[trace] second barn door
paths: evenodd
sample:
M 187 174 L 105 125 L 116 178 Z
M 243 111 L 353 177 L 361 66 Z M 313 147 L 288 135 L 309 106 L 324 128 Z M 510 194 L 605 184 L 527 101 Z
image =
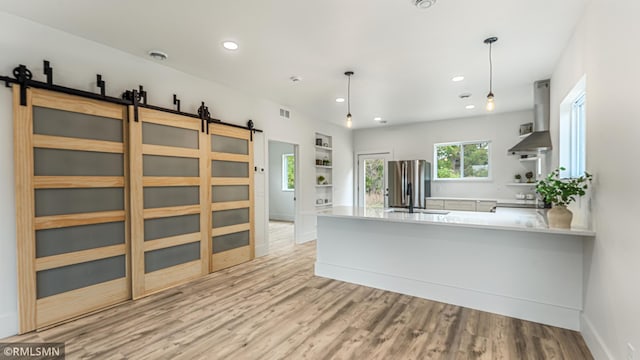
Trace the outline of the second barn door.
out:
M 251 141 L 251 134 L 249 130 L 231 127 L 220 124 L 211 124 L 210 130 L 211 208 L 212 231 L 211 236 L 211 272 L 230 267 L 254 259 L 254 229 L 253 168 L 253 147 Z
M 130 124 L 131 198 L 132 279 L 134 299 L 192 280 L 209 273 L 209 178 L 209 140 L 206 134 L 200 131 L 200 122 L 196 119 L 180 115 L 143 108 L 138 109 L 138 122 L 134 121 L 135 117 L 131 106 Z

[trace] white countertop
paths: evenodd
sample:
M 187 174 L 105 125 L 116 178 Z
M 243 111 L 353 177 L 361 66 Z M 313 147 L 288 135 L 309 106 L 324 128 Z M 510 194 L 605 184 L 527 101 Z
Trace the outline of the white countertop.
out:
M 448 226 L 517 231 L 584 236 L 595 236 L 595 232 L 585 228 L 559 229 L 549 228 L 541 214 L 535 209 L 513 208 L 497 208 L 496 213 L 463 211 L 451 211 L 447 214 L 435 214 L 399 212 L 392 212 L 379 208 L 363 208 L 344 206 L 337 206 L 332 208 L 318 210 L 314 213 L 318 216 L 342 218 L 352 218 L 369 220 L 424 224 L 432 224 Z

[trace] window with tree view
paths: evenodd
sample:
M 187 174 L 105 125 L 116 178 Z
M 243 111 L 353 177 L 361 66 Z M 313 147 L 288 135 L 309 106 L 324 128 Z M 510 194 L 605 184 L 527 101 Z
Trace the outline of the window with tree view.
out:
M 295 188 L 295 158 L 293 154 L 282 154 L 282 191 L 293 191 Z
M 490 172 L 490 166 L 489 162 L 490 152 L 490 141 L 479 141 L 477 142 L 464 142 L 440 144 L 435 144 L 434 149 L 436 168 L 435 179 L 484 179 L 489 178 Z

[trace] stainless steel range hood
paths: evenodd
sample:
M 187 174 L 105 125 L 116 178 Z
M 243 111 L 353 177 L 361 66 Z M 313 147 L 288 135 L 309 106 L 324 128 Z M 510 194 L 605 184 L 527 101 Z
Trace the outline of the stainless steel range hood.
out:
M 552 145 L 549 131 L 550 123 L 550 80 L 542 80 L 534 82 L 534 121 L 533 132 L 509 150 L 507 152 L 514 154 L 529 153 L 541 151 L 552 150 Z

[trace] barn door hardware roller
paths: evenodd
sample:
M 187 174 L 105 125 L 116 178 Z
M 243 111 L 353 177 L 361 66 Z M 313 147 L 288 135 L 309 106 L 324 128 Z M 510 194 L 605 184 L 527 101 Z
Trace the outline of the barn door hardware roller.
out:
M 208 125 L 211 120 L 210 111 L 209 113 L 208 105 L 207 107 L 203 101 L 198 109 L 198 114 L 201 121 L 201 131 L 204 132 L 209 133 L 209 127 Z

